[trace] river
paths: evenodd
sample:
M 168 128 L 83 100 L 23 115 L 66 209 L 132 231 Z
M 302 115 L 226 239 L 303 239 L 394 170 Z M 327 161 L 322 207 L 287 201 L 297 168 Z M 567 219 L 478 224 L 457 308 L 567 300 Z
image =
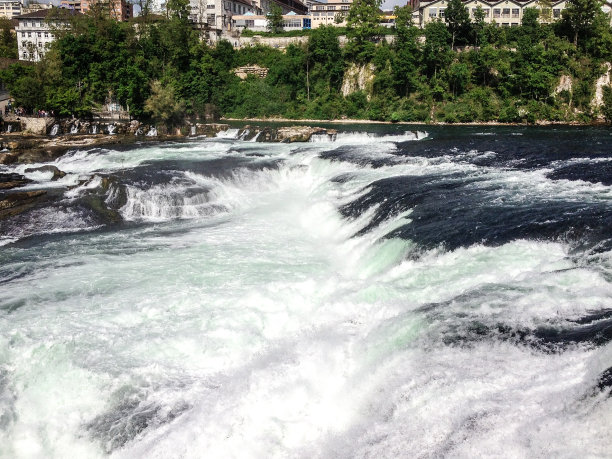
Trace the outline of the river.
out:
M 25 189 L 48 189 L 46 201 L 0 224 L 0 458 L 116 457 L 121 458 L 206 458 L 611 457 L 612 429 L 612 130 L 603 128 L 547 127 L 419 127 L 343 126 L 334 142 L 324 135 L 308 143 L 278 144 L 240 141 L 231 137 L 73 151 L 52 163 L 68 175 L 53 182 L 47 172 L 25 172 L 26 165 L 1 166 L 0 172 L 20 173 L 33 180 Z

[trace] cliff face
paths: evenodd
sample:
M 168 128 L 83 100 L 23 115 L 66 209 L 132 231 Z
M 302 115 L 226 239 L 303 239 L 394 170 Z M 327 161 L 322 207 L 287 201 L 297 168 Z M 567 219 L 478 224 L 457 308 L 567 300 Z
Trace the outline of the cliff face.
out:
M 373 88 L 373 84 L 375 75 L 375 68 L 373 64 L 359 65 L 353 63 L 345 72 L 342 87 L 342 93 L 345 97 L 357 91 L 363 91 L 367 94 L 367 99 L 370 100 Z
M 603 90 L 604 86 L 611 86 L 611 76 L 612 64 L 607 61 L 604 65 L 606 70 L 604 74 L 596 81 L 595 95 L 590 105 L 594 108 L 600 108 L 603 104 Z

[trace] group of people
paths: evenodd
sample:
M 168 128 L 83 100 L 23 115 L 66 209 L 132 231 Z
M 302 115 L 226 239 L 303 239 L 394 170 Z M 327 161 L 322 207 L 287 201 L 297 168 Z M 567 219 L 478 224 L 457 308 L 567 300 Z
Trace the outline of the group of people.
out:
M 4 110 L 5 115 L 8 115 L 9 113 L 13 113 L 17 116 L 24 116 L 28 115 L 24 107 L 19 107 L 13 108 L 11 101 L 9 101 Z M 45 110 L 39 110 L 33 112 L 31 116 L 42 117 L 53 117 L 54 115 L 53 111 L 49 112 Z

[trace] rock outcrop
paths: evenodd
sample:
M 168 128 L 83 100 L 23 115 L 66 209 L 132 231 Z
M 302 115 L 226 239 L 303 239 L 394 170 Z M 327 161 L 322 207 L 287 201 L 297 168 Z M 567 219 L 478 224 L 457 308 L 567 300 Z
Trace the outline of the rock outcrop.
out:
M 594 98 L 591 102 L 591 106 L 594 108 L 600 108 L 603 104 L 603 90 L 604 86 L 610 86 L 611 82 L 611 76 L 612 64 L 608 62 L 604 64 L 606 71 L 596 82 L 596 89 Z
M 375 67 L 372 63 L 363 65 L 352 64 L 345 72 L 341 90 L 344 97 L 358 91 L 365 91 L 368 100 L 370 99 L 373 89 L 373 84 L 375 76 Z
M 36 191 L 20 192 L 8 194 L 0 198 L 0 219 L 17 215 L 32 207 L 44 197 L 47 192 L 43 190 Z
M 27 168 L 23 171 L 26 173 L 39 172 L 48 172 L 52 173 L 52 181 L 55 181 L 63 177 L 67 174 L 56 167 L 57 166 L 50 165 L 40 166 L 42 167 L 32 168 Z

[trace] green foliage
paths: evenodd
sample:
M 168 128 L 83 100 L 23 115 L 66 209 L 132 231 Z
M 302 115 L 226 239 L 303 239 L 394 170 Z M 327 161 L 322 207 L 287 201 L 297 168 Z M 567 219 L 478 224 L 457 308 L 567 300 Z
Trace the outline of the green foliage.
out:
M 589 121 L 596 117 L 590 106 L 594 93 L 594 82 L 602 73 L 602 62 L 612 59 L 612 36 L 607 18 L 596 11 L 590 19 L 576 12 L 590 9 L 592 0 L 576 0 L 563 21 L 550 25 L 540 23 L 537 9 L 526 9 L 521 27 L 506 28 L 484 23 L 484 10 L 476 8 L 472 23 L 461 1 L 450 0 L 445 21 L 430 22 L 422 31 L 412 26 L 412 11 L 408 6 L 395 8 L 396 28 L 387 31 L 380 27 L 380 0 L 355 0 L 347 18 L 348 45 L 342 50 L 338 36 L 345 31 L 328 25 L 307 31 L 275 32 L 281 35 L 306 35 L 309 41 L 282 50 L 260 45 L 235 49 L 227 40 L 210 47 L 202 42 L 187 20 L 187 0 L 174 0 L 167 3 L 167 18 L 153 21 L 146 13 L 136 27 L 112 20 L 102 8 L 94 7 L 90 15 L 61 17 L 69 26 L 66 30 L 56 29 L 57 38 L 40 64 L 12 66 L 0 73 L 16 104 L 29 110 L 46 109 L 63 116 L 84 116 L 110 100 L 119 102 L 138 118 L 149 118 L 172 127 L 188 116 L 197 119 L 215 113 L 232 117 L 275 117 L 327 119 L 342 117 L 400 122 L 423 121 L 467 122 L 474 121 L 534 122 L 540 119 Z M 363 88 L 344 97 L 341 90 L 346 68 L 375 68 L 373 81 L 367 81 Z M 250 75 L 243 81 L 235 75 L 234 68 L 254 64 L 269 69 L 265 79 Z M 10 57 L 15 38 L 0 31 L 0 53 Z M 554 95 L 561 74 L 572 76 L 573 89 Z M 610 90 L 606 88 L 603 114 L 610 118 Z M 380 40 L 384 32 L 397 34 L 392 46 Z M 452 45 L 475 44 L 474 48 L 454 53 Z M 66 11 L 54 11 L 52 15 L 65 15 Z M 576 31 L 578 47 L 572 43 Z
M 451 35 L 451 47 L 454 47 L 456 42 L 464 45 L 468 40 L 469 35 L 471 28 L 471 23 L 468 10 L 463 4 L 462 0 L 450 0 L 445 11 L 445 20 L 448 30 Z
M 270 10 L 266 16 L 267 22 L 267 28 L 270 32 L 275 34 L 283 31 L 283 25 L 282 8 L 273 2 Z
M 375 49 L 375 42 L 384 34 L 384 30 L 380 25 L 380 7 L 383 0 L 355 0 L 352 4 L 347 17 L 347 36 L 350 40 L 347 46 L 347 53 L 354 61 L 362 63 L 369 62 L 374 55 Z
M 184 102 L 177 100 L 174 88 L 169 85 L 164 85 L 159 81 L 154 81 L 151 85 L 151 94 L 145 103 L 145 111 L 151 114 L 152 118 L 169 126 L 180 123 L 185 113 L 185 106 Z
M 0 57 L 7 58 L 12 58 L 14 59 L 18 57 L 17 39 L 15 34 L 13 32 L 13 26 L 10 20 L 5 18 L 0 18 Z

